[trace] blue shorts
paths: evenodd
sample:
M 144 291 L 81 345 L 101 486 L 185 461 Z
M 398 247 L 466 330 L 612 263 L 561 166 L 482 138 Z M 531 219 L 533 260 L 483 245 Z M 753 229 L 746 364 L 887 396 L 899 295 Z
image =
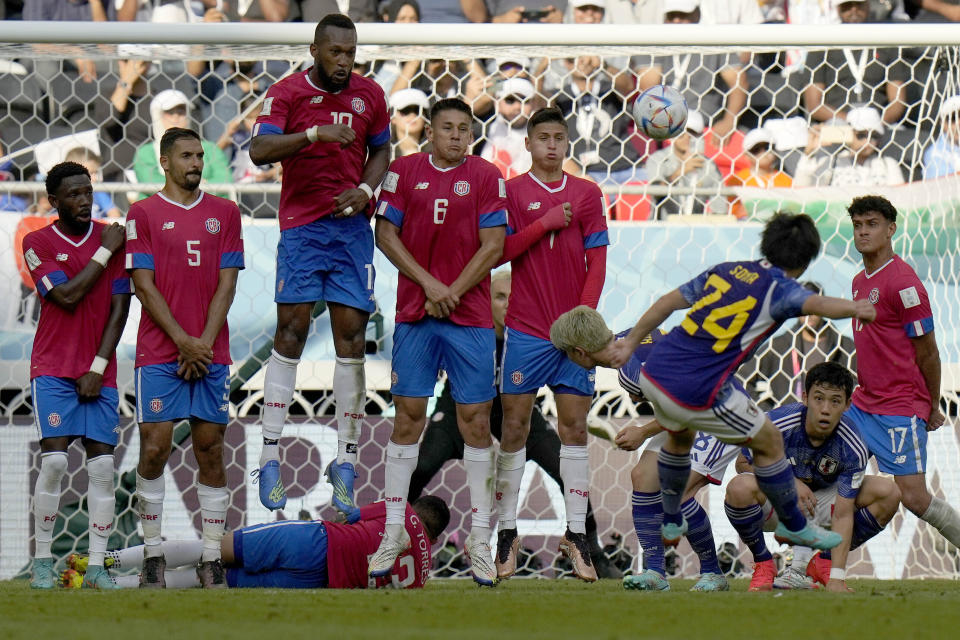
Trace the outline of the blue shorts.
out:
M 318 521 L 285 520 L 250 526 L 233 532 L 234 555 L 239 568 L 227 568 L 226 575 L 228 586 L 232 588 L 324 588 L 328 585 L 327 564 L 327 535 L 324 524 Z
M 305 225 L 281 230 L 277 253 L 275 302 L 288 304 L 314 302 L 323 300 L 370 312 L 375 311 L 373 253 L 374 243 L 370 223 L 364 215 L 357 215 L 346 218 L 323 217 Z
M 548 385 L 554 393 L 590 396 L 594 394 L 595 369 L 586 370 L 572 362 L 563 351 L 556 348 L 550 341 L 515 330 L 508 327 L 505 332 L 501 369 L 500 392 L 508 394 L 520 394 L 535 393 L 541 386 Z
M 178 364 L 174 363 L 141 366 L 135 369 L 135 387 L 137 411 L 137 422 L 142 423 L 153 423 L 195 418 L 210 423 L 227 424 L 229 420 L 229 367 L 222 364 L 209 365 L 207 375 L 199 379 L 187 381 L 177 375 Z
M 119 394 L 116 388 L 102 386 L 99 399 L 87 402 L 80 402 L 74 379 L 49 376 L 38 376 L 31 381 L 32 398 L 35 421 L 40 439 L 68 436 L 78 436 L 113 446 L 117 446 L 119 428 L 118 412 Z
M 453 398 L 459 405 L 487 402 L 496 396 L 495 381 L 496 340 L 493 328 L 459 326 L 449 321 L 427 317 L 414 323 L 398 323 L 394 330 L 392 360 L 392 394 L 409 397 L 431 397 L 434 393 L 438 372 L 442 369 L 447 372 Z
M 863 411 L 854 405 L 844 414 L 855 423 L 871 454 L 876 458 L 880 471 L 897 476 L 925 473 L 926 463 L 926 447 L 928 436 L 926 429 L 926 421 L 916 416 L 896 416 L 873 414 Z

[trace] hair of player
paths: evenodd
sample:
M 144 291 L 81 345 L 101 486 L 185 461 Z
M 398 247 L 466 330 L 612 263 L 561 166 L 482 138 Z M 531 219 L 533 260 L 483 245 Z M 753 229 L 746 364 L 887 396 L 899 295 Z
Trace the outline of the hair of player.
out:
M 783 269 L 805 269 L 818 254 L 821 246 L 821 239 L 813 221 L 807 214 L 792 214 L 780 212 L 774 215 L 767 223 L 762 233 L 760 250 L 763 256 L 774 265 Z
M 73 161 L 64 161 L 54 166 L 47 174 L 45 181 L 46 190 L 48 195 L 55 196 L 62 182 L 67 178 L 83 175 L 90 179 L 90 173 L 83 165 Z
M 191 138 L 201 141 L 200 135 L 196 132 L 190 129 L 174 127 L 167 130 L 163 135 L 160 142 L 160 156 L 168 156 L 168 155 L 177 141 L 182 139 Z
M 509 280 L 512 278 L 512 274 L 509 269 L 505 269 L 496 272 L 491 275 L 491 285 L 497 282 L 505 280 Z
M 594 309 L 585 305 L 580 305 L 558 317 L 551 326 L 550 333 L 550 340 L 556 348 L 565 352 L 572 352 L 575 347 L 579 347 L 589 353 L 599 351 L 607 346 L 614 337 L 613 333 L 607 326 L 601 315 Z
M 429 536 L 432 540 L 436 540 L 448 526 L 450 519 L 450 511 L 445 501 L 438 497 L 430 495 L 423 495 L 413 502 L 412 506 L 423 522 Z
M 471 107 L 465 102 L 458 98 L 446 98 L 438 101 L 430 108 L 430 119 L 431 123 L 434 121 L 439 113 L 446 110 L 454 110 L 459 111 L 467 115 L 472 122 L 474 116 Z
M 844 392 L 846 401 L 850 399 L 855 385 L 854 377 L 847 368 L 837 363 L 827 361 L 819 364 L 810 369 L 806 374 L 804 384 L 805 391 L 808 395 L 815 384 L 819 384 L 827 387 L 839 389 Z
M 897 211 L 893 204 L 883 196 L 870 195 L 854 198 L 848 208 L 848 212 L 851 218 L 874 211 L 879 213 L 889 222 L 896 222 L 897 216 Z
M 536 126 L 546 123 L 555 123 L 559 124 L 566 130 L 568 130 L 568 125 L 562 111 L 556 107 L 545 107 L 534 112 L 528 121 L 527 128 L 528 133 L 532 132 Z
M 326 32 L 328 28 L 336 28 L 356 31 L 356 27 L 352 19 L 343 14 L 333 13 L 325 16 L 319 21 L 315 30 L 314 42 L 319 43 L 323 41 L 326 36 Z
M 84 146 L 79 146 L 71 149 L 65 154 L 65 160 L 81 163 L 86 162 L 91 162 L 101 165 L 101 160 L 100 156 L 90 149 Z

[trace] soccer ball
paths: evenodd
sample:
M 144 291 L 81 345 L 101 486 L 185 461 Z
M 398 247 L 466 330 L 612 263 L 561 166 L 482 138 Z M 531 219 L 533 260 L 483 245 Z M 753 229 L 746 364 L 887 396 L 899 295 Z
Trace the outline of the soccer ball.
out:
M 682 132 L 687 119 L 688 111 L 686 101 L 678 91 L 671 87 L 663 85 L 655 85 L 642 93 L 635 101 L 633 107 L 633 116 L 639 130 L 649 137 L 658 140 L 664 140 L 675 136 Z

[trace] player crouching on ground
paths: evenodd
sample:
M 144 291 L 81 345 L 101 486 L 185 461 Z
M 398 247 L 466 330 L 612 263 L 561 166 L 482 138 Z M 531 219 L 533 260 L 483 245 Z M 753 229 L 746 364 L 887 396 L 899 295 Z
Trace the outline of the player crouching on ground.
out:
M 819 558 L 833 558 L 828 578 L 824 576 L 822 564 L 810 560 L 813 550 L 796 546 L 793 564 L 775 581 L 776 571 L 772 557 L 764 542 L 763 531 L 774 531 L 779 521 L 752 472 L 742 473 L 731 480 L 727 487 L 725 509 L 732 524 L 754 556 L 754 572 L 749 591 L 768 591 L 774 588 L 819 588 L 818 582 L 824 582 L 828 590 L 838 592 L 853 591 L 845 585 L 846 567 L 848 553 L 879 533 L 895 514 L 900 504 L 900 491 L 891 479 L 864 475 L 869 453 L 855 425 L 844 413 L 849 408 L 854 385 L 853 375 L 840 364 L 825 362 L 813 367 L 806 376 L 803 403 L 795 403 L 775 409 L 768 414 L 783 436 L 785 453 L 792 465 L 800 507 L 819 525 L 825 526 L 842 535 L 842 542 L 830 551 L 822 551 Z

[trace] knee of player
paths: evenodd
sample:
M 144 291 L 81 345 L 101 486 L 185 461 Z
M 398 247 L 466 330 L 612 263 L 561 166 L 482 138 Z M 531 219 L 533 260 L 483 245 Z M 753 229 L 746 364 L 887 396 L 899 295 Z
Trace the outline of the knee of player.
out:
M 55 452 L 41 456 L 41 468 L 43 472 L 51 477 L 61 478 L 66 473 L 68 465 L 68 457 L 65 452 Z
M 884 489 L 878 499 L 880 510 L 880 514 L 876 517 L 881 524 L 885 524 L 891 520 L 897 511 L 900 505 L 902 497 L 899 487 L 892 481 L 887 480 L 883 484 Z
M 920 484 L 915 486 L 899 486 L 898 489 L 900 493 L 900 501 L 905 507 L 918 516 L 923 514 L 929 505 L 930 499 L 930 495 L 926 488 L 925 484 Z
M 171 443 L 167 442 L 145 441 L 141 441 L 140 454 L 140 462 L 152 468 L 162 468 L 166 464 L 171 452 Z
M 296 358 L 299 357 L 305 345 L 310 326 L 310 322 L 303 322 L 295 318 L 282 325 L 278 324 L 275 337 L 274 349 L 283 356 Z
M 725 498 L 726 502 L 733 506 L 742 507 L 757 503 L 757 484 L 752 474 L 740 474 L 730 480 L 727 487 Z

